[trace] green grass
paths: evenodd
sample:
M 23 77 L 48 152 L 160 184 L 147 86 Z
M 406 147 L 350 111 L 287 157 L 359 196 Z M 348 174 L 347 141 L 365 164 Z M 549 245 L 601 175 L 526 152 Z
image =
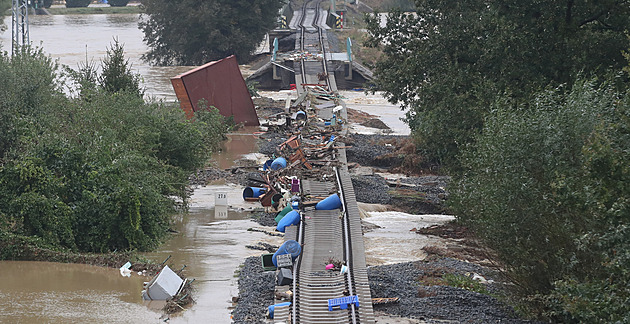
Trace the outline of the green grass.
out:
M 445 273 L 442 278 L 448 286 L 455 287 L 467 290 L 484 294 L 488 293 L 484 285 L 477 281 L 467 276 L 449 273 Z
M 62 8 L 56 7 L 47 9 L 50 14 L 55 15 L 95 14 L 138 14 L 143 12 L 140 6 L 128 6 L 124 7 L 94 7 L 72 8 Z

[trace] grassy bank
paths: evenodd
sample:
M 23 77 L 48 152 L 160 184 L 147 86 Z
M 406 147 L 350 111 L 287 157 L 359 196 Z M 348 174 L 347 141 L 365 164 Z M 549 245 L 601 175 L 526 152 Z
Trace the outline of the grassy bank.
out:
M 55 15 L 65 15 L 88 14 L 138 14 L 144 12 L 140 6 L 127 6 L 125 7 L 88 7 L 76 8 L 54 7 L 47 9 L 50 14 Z
M 33 261 L 41 261 L 67 263 L 75 263 L 117 268 L 129 261 L 133 262 L 132 271 L 139 271 L 146 270 L 150 276 L 160 271 L 161 265 L 149 262 L 133 252 L 129 252 L 93 253 L 80 253 L 46 244 L 37 238 L 7 233 L 0 233 L 0 260 Z

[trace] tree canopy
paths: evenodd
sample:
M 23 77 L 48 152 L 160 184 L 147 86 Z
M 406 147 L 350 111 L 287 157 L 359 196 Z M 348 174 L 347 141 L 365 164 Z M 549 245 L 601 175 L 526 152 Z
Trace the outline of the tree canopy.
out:
M 146 103 L 139 94 L 135 79 L 126 68 L 121 46 L 114 44 L 103 61 L 103 76 L 98 76 L 89 66 L 70 76 L 81 83 L 80 96 L 72 98 L 63 94 L 58 66 L 40 51 L 24 46 L 14 57 L 0 52 L 0 132 L 0 259 L 21 257 L 18 250 L 10 254 L 10 237 L 34 239 L 47 246 L 81 251 L 102 252 L 131 249 L 148 250 L 156 246 L 166 234 L 171 216 L 178 205 L 175 196 L 186 202 L 188 175 L 206 163 L 212 151 L 216 150 L 226 129 L 223 117 L 214 109 L 198 113 L 194 122 L 187 119 L 177 104 Z
M 625 62 L 621 53 L 629 45 L 624 33 L 630 26 L 630 5 L 628 1 L 616 0 L 595 1 L 577 0 L 534 1 L 530 0 L 486 1 L 482 0 L 460 1 L 416 0 L 416 15 L 396 12 L 389 14 L 386 26 L 380 27 L 378 16 L 367 16 L 369 35 L 367 45 L 382 48 L 384 55 L 374 68 L 376 78 L 375 89 L 383 90 L 388 99 L 409 108 L 408 121 L 418 138 L 427 158 L 446 165 L 456 165 L 455 157 L 462 145 L 469 143 L 482 126 L 484 118 L 497 94 L 506 94 L 518 102 L 530 97 L 532 93 L 548 86 L 554 87 L 560 84 L 571 85 L 578 76 L 603 75 L 612 70 L 619 71 Z
M 0 17 L 5 17 L 3 16 L 7 13 L 11 14 L 8 10 L 12 7 L 12 2 L 8 0 L 0 0 Z M 5 31 L 8 27 L 5 25 L 4 20 L 0 22 L 0 33 Z
M 560 88 L 539 92 L 530 102 L 514 107 L 508 101 L 497 100 L 474 144 L 464 148 L 461 160 L 464 172 L 456 176 L 450 187 L 449 205 L 458 216 L 459 221 L 469 226 L 482 241 L 495 252 L 507 277 L 511 280 L 519 308 L 546 321 L 568 323 L 627 323 L 630 319 L 630 289 L 627 284 L 630 280 L 630 203 L 627 183 L 630 179 L 630 168 L 627 162 L 630 157 L 630 91 L 618 91 L 607 82 L 575 82 L 570 92 Z
M 178 64 L 183 65 L 200 65 L 212 60 L 220 59 L 230 55 L 235 55 L 242 60 L 247 59 L 262 40 L 266 32 L 274 28 L 280 9 L 285 2 L 284 0 L 210 0 L 202 1 L 186 0 L 180 1 L 158 0 L 144 0 L 146 17 L 138 24 L 144 33 L 144 40 L 151 49 L 143 56 L 147 61 L 160 65 Z

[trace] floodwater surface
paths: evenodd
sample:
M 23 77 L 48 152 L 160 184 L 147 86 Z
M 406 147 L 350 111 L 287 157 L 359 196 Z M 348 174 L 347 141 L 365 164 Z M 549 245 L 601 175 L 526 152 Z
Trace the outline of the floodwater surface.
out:
M 135 274 L 130 277 L 122 277 L 117 269 L 105 268 L 80 264 L 67 264 L 43 262 L 0 261 L 0 322 L 9 323 L 106 323 L 158 323 L 160 315 L 144 306 L 140 293 L 144 281 L 148 281 L 149 278 Z
M 238 294 L 235 274 L 244 258 L 262 252 L 246 249 L 246 245 L 267 240 L 264 234 L 246 230 L 257 225 L 249 220 L 245 211 L 259 206 L 252 203 L 250 207 L 242 202 L 242 187 L 233 185 L 217 185 L 198 188 L 191 200 L 192 204 L 189 213 L 174 216 L 173 230 L 178 231 L 157 252 L 145 254 L 147 258 L 160 262 L 172 255 L 167 263 L 176 271 L 185 265 L 187 277 L 194 280 L 196 304 L 186 311 L 172 318 L 170 322 L 183 322 L 230 323 L 231 298 Z M 122 277 L 117 270 L 82 265 L 30 262 L 4 262 L 0 263 L 0 322 L 23 323 L 43 322 L 122 323 L 161 323 L 159 304 L 143 302 L 141 298 L 142 282 L 151 279 L 134 274 L 131 278 Z M 75 69 L 89 61 L 98 66 L 115 38 L 124 45 L 125 55 L 135 72 L 142 76 L 147 96 L 168 101 L 176 99 L 169 79 L 193 68 L 185 66 L 155 67 L 141 60 L 141 55 L 147 51 L 147 46 L 142 42 L 143 34 L 137 27 L 140 15 L 134 14 L 116 15 L 84 15 L 30 16 L 30 38 L 32 43 L 43 48 L 44 52 L 61 63 Z M 215 155 L 214 160 L 220 168 L 228 168 L 243 155 L 256 152 L 254 133 L 258 128 L 245 128 L 228 136 L 223 152 Z M 215 208 L 214 197 L 217 192 L 228 193 L 228 205 Z M 11 30 L 0 34 L 3 51 L 11 51 Z M 5 17 L 5 23 L 10 29 L 12 17 Z
M 140 18 L 138 14 L 117 14 L 113 15 L 97 14 L 94 15 L 52 15 L 48 16 L 34 15 L 29 16 L 29 28 L 30 40 L 33 45 L 42 47 L 45 52 L 60 63 L 76 70 L 82 64 L 91 63 L 98 67 L 106 55 L 106 51 L 116 39 L 124 46 L 124 55 L 131 65 L 132 72 L 141 74 L 146 96 L 169 101 L 175 101 L 176 97 L 169 79 L 193 68 L 189 66 L 170 66 L 164 67 L 152 66 L 140 58 L 149 49 L 143 42 L 143 32 L 137 28 Z M 8 30 L 0 34 L 0 43 L 4 51 L 11 52 L 11 15 L 3 18 Z

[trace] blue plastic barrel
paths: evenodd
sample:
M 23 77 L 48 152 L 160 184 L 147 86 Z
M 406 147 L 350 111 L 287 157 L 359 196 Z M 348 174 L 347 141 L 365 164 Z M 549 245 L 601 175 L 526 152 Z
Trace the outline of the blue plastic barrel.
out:
M 278 213 L 274 220 L 277 222 L 275 223 L 279 223 L 282 218 L 287 214 L 293 210 L 294 209 L 290 206 L 292 205 L 287 205 L 283 210 Z
M 281 232 L 285 233 L 285 227 L 288 226 L 295 225 L 299 224 L 300 220 L 301 220 L 299 212 L 298 212 L 294 210 L 288 213 L 279 221 L 276 229 Z
M 246 187 L 243 192 L 243 199 L 250 198 L 258 198 L 258 197 L 266 192 L 266 188 L 256 187 Z
M 305 120 L 306 118 L 306 113 L 303 111 L 298 111 L 296 114 L 296 118 L 294 119 L 299 120 Z
M 263 171 L 265 171 L 271 169 L 271 166 L 273 162 L 273 159 L 270 159 L 266 161 L 263 166 Z
M 302 249 L 300 245 L 297 241 L 293 240 L 288 240 L 281 245 L 277 251 L 273 254 L 272 259 L 273 264 L 277 267 L 277 256 L 279 255 L 290 254 L 292 258 L 292 260 L 295 260 L 301 253 Z
M 291 304 L 291 302 L 283 302 L 285 303 L 280 303 L 273 305 L 268 306 L 268 310 L 270 319 L 273 319 L 274 317 L 274 313 L 275 307 L 288 306 L 292 305 Z
M 341 207 L 341 202 L 339 196 L 336 194 L 334 194 L 317 203 L 315 209 L 318 210 L 331 210 L 336 209 Z
M 278 157 L 272 162 L 271 166 L 271 170 L 278 170 L 286 167 L 287 163 L 286 159 L 282 157 Z

